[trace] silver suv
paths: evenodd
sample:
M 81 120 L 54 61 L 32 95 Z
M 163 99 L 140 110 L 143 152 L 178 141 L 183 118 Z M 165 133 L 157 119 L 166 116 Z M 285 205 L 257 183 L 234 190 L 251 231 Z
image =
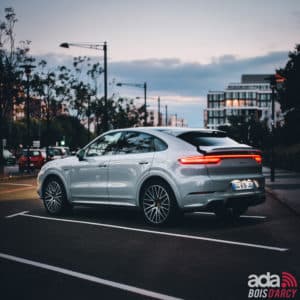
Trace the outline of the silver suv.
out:
M 50 162 L 43 166 L 38 176 L 38 192 L 44 203 L 46 209 L 49 214 L 57 215 L 76 205 L 113 205 L 139 208 L 142 212 L 146 222 L 155 225 L 162 225 L 174 220 L 181 212 L 203 210 L 215 212 L 219 216 L 238 216 L 246 211 L 249 206 L 256 205 L 264 201 L 265 197 L 261 152 L 249 146 L 238 143 L 226 136 L 224 132 L 214 130 L 182 128 L 154 127 L 146 128 L 133 128 L 110 131 L 99 136 L 78 152 L 76 157 L 70 157 Z

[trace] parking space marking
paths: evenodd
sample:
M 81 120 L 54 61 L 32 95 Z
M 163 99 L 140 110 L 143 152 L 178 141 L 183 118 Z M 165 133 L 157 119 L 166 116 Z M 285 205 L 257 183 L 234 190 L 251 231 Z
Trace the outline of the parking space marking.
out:
M 137 294 L 144 296 L 150 297 L 155 299 L 168 300 L 180 300 L 180 298 L 174 297 L 168 295 L 155 292 L 141 288 L 108 280 L 98 277 L 91 275 L 86 274 L 59 267 L 54 266 L 40 262 L 34 261 L 19 257 L 10 255 L 4 253 L 0 253 L 0 258 L 24 264 L 33 266 L 39 268 L 48 270 L 66 275 L 84 280 L 115 288 Z
M 240 218 L 246 218 L 261 219 L 266 219 L 267 217 L 266 216 L 262 216 L 248 215 L 241 215 Z
M 249 218 L 260 219 L 264 219 L 268 218 L 266 216 L 250 215 L 241 215 L 240 218 Z M 209 215 L 216 215 L 212 212 L 194 212 L 193 214 Z
M 71 219 L 57 218 L 48 217 L 35 215 L 24 213 L 22 213 L 17 216 L 24 217 L 34 218 L 41 219 L 55 221 L 65 222 L 78 224 L 82 224 L 96 226 L 108 228 L 119 229 L 123 230 L 139 232 L 159 235 L 166 236 L 182 238 L 194 240 L 198 240 L 212 242 L 222 244 L 226 244 L 246 247 L 262 249 L 273 251 L 285 252 L 289 250 L 288 248 L 284 248 L 276 247 L 265 245 L 250 243 L 240 242 L 227 240 L 204 237 L 192 235 L 187 235 L 167 232 L 159 231 L 130 227 L 121 226 L 117 225 L 101 223 L 92 222 L 75 220 Z
M 30 211 L 23 211 L 18 213 L 17 213 L 6 216 L 5 218 L 12 218 L 17 216 L 22 215 L 29 212 Z
M 0 183 L 0 185 L 16 186 L 21 186 L 30 187 L 34 185 L 30 184 L 27 184 L 13 183 Z

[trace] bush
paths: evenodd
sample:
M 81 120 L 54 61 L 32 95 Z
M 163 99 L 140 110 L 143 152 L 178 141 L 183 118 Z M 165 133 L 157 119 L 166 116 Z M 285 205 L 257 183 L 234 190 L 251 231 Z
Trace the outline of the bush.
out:
M 276 146 L 274 150 L 275 156 L 275 167 L 289 170 L 300 171 L 300 144 L 296 144 L 294 145 L 286 146 L 282 145 L 280 146 Z

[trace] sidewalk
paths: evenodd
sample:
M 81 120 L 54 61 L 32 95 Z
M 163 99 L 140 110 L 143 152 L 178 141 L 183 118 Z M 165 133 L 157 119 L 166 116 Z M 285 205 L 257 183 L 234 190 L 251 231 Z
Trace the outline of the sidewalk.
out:
M 4 169 L 4 174 L 0 173 L 0 182 L 9 180 L 14 179 L 32 178 L 37 176 L 38 170 L 28 173 L 22 173 L 22 175 L 19 171 L 19 167 L 17 165 L 15 166 L 5 166 Z
M 263 173 L 266 179 L 266 191 L 272 194 L 291 209 L 298 215 L 300 215 L 300 173 L 298 173 L 291 171 L 276 169 L 275 172 L 275 181 L 273 182 L 270 181 L 270 169 L 267 167 L 263 167 Z

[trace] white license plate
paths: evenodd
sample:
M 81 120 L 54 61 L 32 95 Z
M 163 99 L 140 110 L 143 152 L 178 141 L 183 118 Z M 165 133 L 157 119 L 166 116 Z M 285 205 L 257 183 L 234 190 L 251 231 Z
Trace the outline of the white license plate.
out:
M 231 183 L 232 189 L 235 191 L 247 190 L 251 190 L 255 188 L 254 182 L 252 180 L 248 179 L 249 180 L 233 180 Z

